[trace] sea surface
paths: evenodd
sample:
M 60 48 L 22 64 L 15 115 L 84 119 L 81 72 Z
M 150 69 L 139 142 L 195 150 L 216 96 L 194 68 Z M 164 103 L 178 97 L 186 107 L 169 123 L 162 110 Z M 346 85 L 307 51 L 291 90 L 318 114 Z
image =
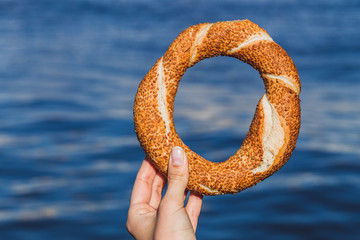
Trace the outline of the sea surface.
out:
M 125 227 L 132 185 L 144 155 L 135 135 L 132 118 L 133 101 L 139 82 L 181 31 L 194 24 L 239 19 L 249 19 L 267 30 L 274 40 L 285 49 L 297 65 L 302 83 L 302 125 L 297 147 L 288 163 L 278 172 L 255 187 L 237 194 L 204 198 L 197 234 L 198 239 L 360 239 L 360 2 L 356 0 L 289 0 L 202 1 L 98 0 L 0 0 L 0 240 L 60 240 L 131 239 Z M 203 61 L 187 71 L 180 85 L 175 103 L 175 125 L 184 142 L 201 155 L 213 161 L 224 161 L 239 148 L 247 132 L 257 103 L 264 92 L 264 87 L 257 71 L 236 59 L 220 57 Z

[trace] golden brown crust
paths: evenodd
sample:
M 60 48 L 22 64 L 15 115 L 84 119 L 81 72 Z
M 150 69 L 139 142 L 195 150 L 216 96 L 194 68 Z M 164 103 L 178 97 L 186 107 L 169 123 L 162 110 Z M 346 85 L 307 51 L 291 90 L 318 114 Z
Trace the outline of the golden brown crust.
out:
M 294 150 L 300 127 L 300 104 L 299 95 L 301 86 L 296 67 L 287 53 L 269 37 L 265 30 L 248 20 L 241 21 L 220 22 L 212 24 L 206 23 L 192 26 L 185 30 L 175 39 L 166 52 L 149 71 L 141 82 L 135 98 L 134 111 L 134 118 L 135 130 L 139 141 L 148 158 L 162 174 L 166 175 L 169 156 L 171 149 L 175 146 L 179 146 L 184 149 L 189 160 L 190 175 L 188 189 L 203 195 L 214 195 L 239 192 L 258 183 L 278 170 L 286 163 Z M 220 55 L 235 57 L 249 64 L 259 71 L 265 83 L 266 95 L 259 101 L 248 133 L 239 150 L 225 162 L 215 163 L 208 161 L 189 149 L 182 141 L 176 132 L 173 120 L 174 101 L 178 85 L 187 68 L 192 66 L 203 59 Z M 275 127 L 276 119 L 280 120 L 281 126 L 278 130 L 284 132 L 284 137 L 274 137 L 273 143 L 265 143 L 265 125 L 265 112 L 270 112 L 266 116 L 272 119 L 272 126 Z M 265 153 L 266 144 L 275 146 L 269 166 L 265 166 Z M 264 109 L 265 100 L 269 103 L 268 109 Z

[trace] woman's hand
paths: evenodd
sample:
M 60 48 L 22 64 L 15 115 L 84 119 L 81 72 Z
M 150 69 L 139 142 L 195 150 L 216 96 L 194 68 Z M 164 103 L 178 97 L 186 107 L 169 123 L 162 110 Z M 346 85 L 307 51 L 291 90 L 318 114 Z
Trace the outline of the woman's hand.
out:
M 187 158 L 181 147 L 174 147 L 172 150 L 168 167 L 168 182 L 167 191 L 161 200 L 162 191 L 166 184 L 166 179 L 159 173 L 156 170 L 148 160 L 144 160 L 135 181 L 132 193 L 127 223 L 127 229 L 134 238 L 138 240 L 159 239 L 196 239 L 195 233 L 202 203 L 202 196 L 196 194 L 191 192 L 186 207 L 184 207 L 184 202 L 186 197 L 186 193 L 185 189 L 187 185 L 189 175 Z

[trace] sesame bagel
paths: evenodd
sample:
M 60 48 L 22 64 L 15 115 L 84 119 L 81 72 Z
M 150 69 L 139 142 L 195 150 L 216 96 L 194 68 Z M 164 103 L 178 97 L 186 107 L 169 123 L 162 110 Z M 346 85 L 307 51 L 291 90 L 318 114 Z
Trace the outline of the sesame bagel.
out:
M 134 118 L 135 130 L 139 141 L 147 157 L 162 174 L 167 175 L 167 167 L 171 150 L 175 145 L 183 148 L 188 158 L 189 166 L 189 178 L 188 189 L 203 195 L 215 195 L 239 192 L 258 183 L 271 175 L 281 168 L 289 159 L 295 147 L 300 128 L 300 103 L 299 96 L 301 88 L 299 76 L 295 65 L 284 49 L 274 42 L 265 30 L 248 20 L 198 24 L 190 27 L 185 30 L 175 39 L 166 52 L 155 64 L 141 81 L 135 98 L 134 111 Z M 226 161 L 218 163 L 209 161 L 198 155 L 185 145 L 178 135 L 173 122 L 174 102 L 179 82 L 187 69 L 201 60 L 216 56 L 231 56 L 249 64 L 258 71 L 265 84 L 265 93 L 260 100 L 257 105 L 253 119 L 246 137 L 237 152 Z

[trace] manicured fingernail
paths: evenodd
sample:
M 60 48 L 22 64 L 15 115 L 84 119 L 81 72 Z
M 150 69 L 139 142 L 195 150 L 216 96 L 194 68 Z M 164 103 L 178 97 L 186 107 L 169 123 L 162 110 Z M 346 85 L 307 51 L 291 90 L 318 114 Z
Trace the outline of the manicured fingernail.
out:
M 170 158 L 170 162 L 171 161 L 173 165 L 178 166 L 180 166 L 184 164 L 184 152 L 182 148 L 180 147 L 174 147 L 171 152 Z

